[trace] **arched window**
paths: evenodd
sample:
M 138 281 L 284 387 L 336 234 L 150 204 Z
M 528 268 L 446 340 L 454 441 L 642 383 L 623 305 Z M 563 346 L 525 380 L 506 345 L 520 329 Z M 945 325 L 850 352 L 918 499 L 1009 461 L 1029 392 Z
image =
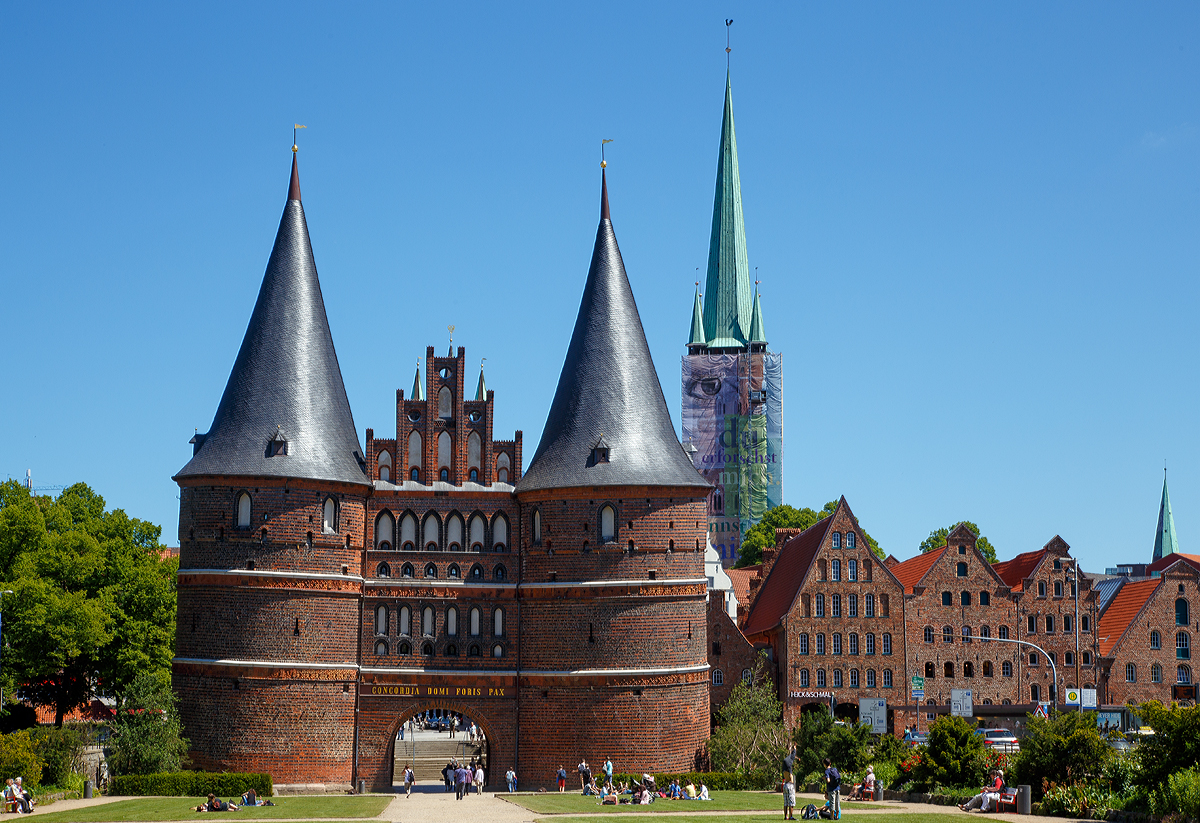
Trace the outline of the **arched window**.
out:
M 889 633 L 884 633 L 881 638 L 882 646 L 882 655 L 892 655 L 892 635 Z
M 477 644 L 473 644 L 469 646 L 468 653 L 468 657 L 481 657 L 481 647 Z
M 438 436 L 438 464 L 439 472 L 443 480 L 448 480 L 449 471 L 452 467 L 452 440 L 450 434 L 443 430 Z
M 607 543 L 615 541 L 616 537 L 616 516 L 615 509 L 611 506 L 606 505 L 601 508 L 600 515 L 600 542 Z
M 867 669 L 865 673 L 865 684 L 866 688 L 876 688 L 876 673 L 874 669 Z
M 968 567 L 966 562 L 958 562 L 956 565 L 956 573 L 958 577 L 968 577 Z
M 463 522 L 461 517 L 457 514 L 451 514 L 446 521 L 446 542 L 448 551 L 459 551 L 463 550 Z
M 540 509 L 535 508 L 532 513 L 531 518 L 531 525 L 532 541 L 533 545 L 541 546 L 542 540 L 542 522 Z
M 1191 675 L 1190 668 L 1185 665 L 1179 665 L 1177 668 L 1177 683 L 1186 685 L 1191 683 Z
M 428 657 L 434 657 L 434 647 L 432 643 L 427 642 L 422 645 L 422 655 Z
M 437 517 L 434 513 L 429 513 L 424 520 L 422 532 L 423 544 L 426 551 L 435 551 L 439 549 L 439 522 Z
M 819 688 L 823 688 L 827 686 L 826 679 L 826 671 L 823 669 L 818 669 L 816 673 L 816 686 Z
M 323 503 L 323 533 L 328 534 L 335 534 L 338 530 L 338 510 L 337 501 L 332 497 L 326 497 Z
M 391 578 L 391 572 L 389 564 L 384 561 L 377 566 L 376 575 L 379 578 Z
M 1080 619 L 1080 625 L 1081 631 L 1086 632 L 1090 632 L 1090 620 L 1088 615 L 1082 615 Z
M 927 679 L 933 679 L 935 676 L 935 664 L 932 662 L 927 662 L 925 665 L 925 673 L 924 677 Z
M 1035 703 L 1040 701 L 1040 689 L 1038 684 L 1030 684 L 1030 700 Z
M 509 479 L 509 474 L 511 465 L 509 456 L 507 452 L 500 452 L 496 458 L 496 464 L 497 478 L 498 482 L 507 483 Z
M 954 664 L 948 661 L 943 664 L 943 676 L 947 678 L 954 678 Z
M 1047 633 L 1054 633 L 1055 621 L 1053 615 L 1046 615 L 1045 621 Z
M 407 656 L 411 654 L 411 646 L 408 642 L 403 642 L 398 645 L 397 650 L 397 654 L 403 656 Z
M 458 611 L 456 607 L 451 606 L 447 611 L 446 616 L 445 628 L 447 636 L 457 636 L 458 632 Z
M 420 468 L 413 466 L 410 471 L 410 480 L 414 482 L 419 482 L 420 478 Z
M 389 626 L 389 613 L 386 605 L 380 605 L 376 607 L 375 618 L 375 633 L 378 635 L 387 635 Z
M 809 655 L 809 635 L 806 633 L 801 633 L 799 637 L 799 654 L 804 655 Z
M 942 606 L 952 606 L 952 595 L 950 591 L 945 591 L 941 593 Z
M 470 551 L 479 552 L 483 550 L 486 539 L 486 523 L 480 515 L 476 515 L 471 518 L 469 529 L 469 537 Z
M 376 548 L 383 550 L 390 550 L 394 544 L 394 518 L 392 514 L 385 510 L 378 515 L 375 524 L 375 538 Z
M 866 594 L 864 598 L 865 616 L 869 618 L 874 617 L 876 612 L 875 605 L 875 596 L 872 594 Z
M 415 469 L 419 469 L 423 463 L 423 458 L 422 439 L 420 434 L 417 430 L 413 430 L 408 437 L 408 466 L 410 470 Z M 416 480 L 416 477 L 411 478 Z
M 493 658 L 501 658 L 504 656 L 503 647 L 501 644 L 495 644 L 492 649 L 492 654 Z
M 847 562 L 847 574 L 849 582 L 857 582 L 858 578 L 858 564 L 857 560 L 852 559 Z
M 859 634 L 851 632 L 847 636 L 847 653 L 850 655 L 859 655 Z
M 802 687 L 808 687 L 810 683 L 810 675 L 809 670 L 805 669 L 801 669 L 799 673 L 799 685 Z
M 473 431 L 469 434 L 467 442 L 468 461 L 468 468 L 469 472 L 474 472 L 474 479 L 478 479 L 478 474 L 481 467 L 482 453 L 482 443 L 480 435 L 477 431 Z
M 411 551 L 417 549 L 417 521 L 415 515 L 408 513 L 401 519 L 400 540 L 400 544 L 403 549 L 407 551 Z
M 842 687 L 843 683 L 843 672 L 839 669 L 832 670 L 832 687 Z
M 1190 639 L 1187 633 L 1182 631 L 1177 633 L 1176 638 L 1176 655 L 1177 659 L 1190 659 Z
M 972 639 L 971 627 L 963 625 L 961 633 L 962 633 L 962 641 L 965 643 L 970 643 Z
M 944 643 L 953 643 L 953 635 L 954 635 L 952 627 L 948 626 L 944 626 L 942 630 L 942 638 Z
M 438 414 L 441 419 L 449 419 L 453 417 L 453 395 L 448 386 L 444 386 L 439 390 L 438 397 Z
M 474 482 L 479 482 L 479 470 L 476 468 L 470 468 L 468 473 L 468 477 L 469 481 Z
M 858 617 L 858 598 L 857 594 L 849 594 L 847 599 L 848 615 L 850 617 Z
M 505 627 L 504 623 L 505 617 L 503 608 L 495 608 L 493 615 L 493 632 L 494 636 L 499 637 L 503 636 Z
M 388 641 L 380 639 L 375 642 L 374 649 L 376 656 L 386 656 L 388 653 Z
M 1162 668 L 1159 663 L 1154 663 L 1151 668 L 1151 683 L 1162 683 Z
M 831 617 L 842 617 L 841 597 L 838 593 L 831 596 Z
M 1189 605 L 1187 600 L 1183 598 L 1178 598 L 1175 602 L 1175 621 L 1177 626 L 1185 626 L 1189 625 Z
M 1038 597 L 1046 597 L 1046 585 L 1045 581 L 1039 581 L 1037 586 L 1038 592 Z
M 443 482 L 449 482 L 450 479 L 449 474 L 449 469 L 445 467 L 442 467 L 439 472 L 439 480 Z
M 456 564 L 451 564 L 447 570 L 447 578 L 458 579 L 461 577 L 461 572 L 459 566 Z
M 403 636 L 407 636 L 411 634 L 411 628 L 410 617 L 411 613 L 409 607 L 407 605 L 400 607 L 398 625 L 398 633 Z
M 401 578 L 413 578 L 415 574 L 414 566 L 410 563 L 405 563 L 401 569 Z
M 935 639 L 935 635 L 934 630 L 932 626 L 924 626 L 924 642 L 929 643 L 933 643 Z
M 1125 680 L 1131 683 L 1136 682 L 1136 665 L 1133 663 L 1126 663 Z
M 498 514 L 493 518 L 492 531 L 492 549 L 499 552 L 506 551 L 508 542 L 508 522 L 506 518 L 503 514 Z
M 501 582 L 506 580 L 507 573 L 504 565 L 498 565 L 494 568 L 493 577 L 494 581 Z
M 990 628 L 986 625 L 982 625 L 979 629 L 979 635 L 980 639 L 984 642 L 988 642 L 991 636 L 990 633 Z
M 1013 667 L 1011 661 L 1002 661 L 1002 675 L 1007 678 L 1011 678 L 1013 675 Z
M 392 462 L 390 453 L 386 450 L 382 450 L 377 456 L 378 472 L 379 480 L 386 481 L 390 480 L 390 474 Z
M 451 657 L 458 657 L 458 649 L 456 645 L 451 643 L 446 646 L 445 651 L 445 655 Z
M 719 669 L 714 669 L 712 675 L 712 684 L 715 686 L 722 686 L 724 682 L 723 676 L 723 672 Z
M 752 681 L 752 673 L 750 669 L 743 669 L 741 675 L 741 682 L 746 685 L 750 685 Z
M 994 671 L 992 662 L 988 661 L 984 661 L 982 665 L 982 673 L 984 677 L 989 678 L 994 677 Z
M 437 566 L 431 562 L 427 563 L 424 569 L 424 578 L 437 578 Z
M 971 592 L 965 590 L 960 593 L 960 605 L 965 606 L 971 605 Z
M 999 639 L 1009 639 L 1009 627 L 1005 625 L 1001 625 L 998 630 L 998 635 L 997 635 Z
M 825 643 L 826 637 L 824 633 L 819 633 L 815 635 L 815 653 L 818 655 L 824 655 L 826 652 L 826 645 Z
M 473 636 L 480 636 L 481 610 L 477 607 L 472 607 L 469 614 L 469 624 L 470 634 Z
M 1155 630 L 1150 632 L 1150 649 L 1156 650 L 1161 648 L 1161 636 L 1159 632 Z
M 484 576 L 484 571 L 482 565 L 478 564 L 473 565 L 470 571 L 470 577 L 474 580 L 482 580 Z
M 830 563 L 831 581 L 836 582 L 841 582 L 841 561 L 837 559 L 833 559 Z
M 870 559 L 863 559 L 862 564 L 862 578 L 864 582 L 872 582 L 872 565 Z
M 979 594 L 979 605 L 984 606 L 990 606 L 990 593 L 986 591 L 981 591 Z
M 852 532 L 847 532 L 845 538 L 845 545 L 847 549 L 852 549 L 856 548 L 856 535 Z
M 422 612 L 422 634 L 425 636 L 432 636 L 434 633 L 434 609 L 430 606 L 426 606 Z
M 1063 597 L 1063 585 L 1062 581 L 1055 580 L 1054 583 L 1054 597 Z
M 814 600 L 815 606 L 815 617 L 820 618 L 825 617 L 825 597 L 823 594 L 817 593 Z
M 833 532 L 831 539 L 831 547 L 834 549 L 839 549 L 841 541 L 841 536 L 839 532 Z
M 236 524 L 237 528 L 250 528 L 251 520 L 251 499 L 249 493 L 243 492 L 237 497 L 236 514 Z
M 875 655 L 875 633 L 867 633 L 864 638 L 865 644 L 865 655 Z
M 842 655 L 842 635 L 839 631 L 832 634 L 831 640 L 832 654 L 837 655 Z
M 970 678 L 974 677 L 974 670 L 973 663 L 969 661 L 963 663 L 963 678 Z

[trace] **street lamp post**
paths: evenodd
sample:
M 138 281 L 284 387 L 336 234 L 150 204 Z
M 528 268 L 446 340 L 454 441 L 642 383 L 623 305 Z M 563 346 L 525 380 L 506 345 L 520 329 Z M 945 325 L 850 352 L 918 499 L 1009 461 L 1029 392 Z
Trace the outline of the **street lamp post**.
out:
M 985 638 L 978 636 L 974 637 L 982 643 L 999 642 L 1005 642 L 1028 646 L 1037 650 L 1043 654 L 1052 666 L 1053 678 L 1051 690 L 1053 705 L 1057 706 L 1057 685 L 1058 681 L 1056 664 L 1052 656 L 1039 646 L 1029 641 L 998 638 Z
M 2 654 L 3 645 L 2 636 L 2 613 L 3 595 L 14 594 L 13 590 L 3 590 L 0 594 L 0 654 Z M 1 679 L 0 682 L 0 714 L 2 714 L 4 709 L 3 690 L 3 684 Z

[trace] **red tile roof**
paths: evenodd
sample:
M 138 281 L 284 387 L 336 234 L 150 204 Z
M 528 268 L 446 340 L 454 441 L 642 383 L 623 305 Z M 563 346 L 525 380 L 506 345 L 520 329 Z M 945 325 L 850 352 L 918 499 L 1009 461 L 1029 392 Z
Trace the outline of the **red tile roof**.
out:
M 97 699 L 93 699 L 90 704 L 84 707 L 78 707 L 69 712 L 64 718 L 64 723 L 101 722 L 106 722 L 114 716 L 114 711 Z M 54 725 L 56 718 L 55 708 L 47 706 L 37 706 L 36 710 L 37 722 L 41 725 Z
M 1100 656 L 1105 657 L 1109 656 L 1113 649 L 1162 582 L 1161 578 L 1126 583 L 1116 595 L 1097 623 L 1097 635 Z
M 904 587 L 905 593 L 912 594 L 913 589 L 928 572 L 937 561 L 945 554 L 946 546 L 939 549 L 924 553 L 894 565 L 890 566 L 890 570 Z
M 747 636 L 767 631 L 777 626 L 794 602 L 800 587 L 822 543 L 832 518 L 832 514 L 788 541 L 779 550 L 778 557 L 761 586 L 743 626 L 743 633 Z
M 1046 554 L 1045 548 L 1020 554 L 1010 560 L 997 563 L 992 566 L 994 570 L 1006 584 L 1015 592 L 1023 592 L 1023 581 L 1031 575 Z
M 1176 553 L 1171 553 L 1154 562 L 1147 567 L 1147 573 L 1160 572 L 1165 570 L 1175 563 L 1181 561 L 1187 563 L 1200 571 L 1200 555 Z
M 757 575 L 762 568 L 761 564 L 740 568 L 730 568 L 725 570 L 732 582 L 732 587 L 736 598 L 739 604 L 749 607 L 750 593 L 750 580 Z

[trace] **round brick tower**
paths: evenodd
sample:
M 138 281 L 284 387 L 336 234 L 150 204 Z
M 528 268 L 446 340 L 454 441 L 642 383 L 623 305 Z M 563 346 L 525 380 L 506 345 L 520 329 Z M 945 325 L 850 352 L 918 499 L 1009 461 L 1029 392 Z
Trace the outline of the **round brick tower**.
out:
M 535 779 L 585 758 L 596 768 L 608 757 L 619 772 L 690 770 L 709 733 L 704 560 L 708 484 L 695 469 L 676 436 L 651 357 L 612 226 L 602 172 L 601 219 L 577 321 L 539 447 L 516 490 L 522 513 L 518 773 Z
M 297 166 L 294 155 L 288 199 L 249 325 L 209 433 L 195 436 L 193 457 L 175 478 L 181 488 L 177 634 L 173 676 L 194 764 L 204 769 L 270 772 L 277 783 L 331 782 L 349 786 L 352 774 L 361 548 L 369 481 L 328 324 L 300 196 Z

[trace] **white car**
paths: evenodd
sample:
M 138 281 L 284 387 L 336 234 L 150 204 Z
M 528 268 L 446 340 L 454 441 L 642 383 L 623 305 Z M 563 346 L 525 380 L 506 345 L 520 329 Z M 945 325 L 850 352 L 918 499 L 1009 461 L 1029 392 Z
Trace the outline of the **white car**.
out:
M 983 731 L 983 740 L 985 747 L 1008 753 L 1016 753 L 1020 751 L 1020 747 L 1018 739 L 1008 729 L 987 729 Z

